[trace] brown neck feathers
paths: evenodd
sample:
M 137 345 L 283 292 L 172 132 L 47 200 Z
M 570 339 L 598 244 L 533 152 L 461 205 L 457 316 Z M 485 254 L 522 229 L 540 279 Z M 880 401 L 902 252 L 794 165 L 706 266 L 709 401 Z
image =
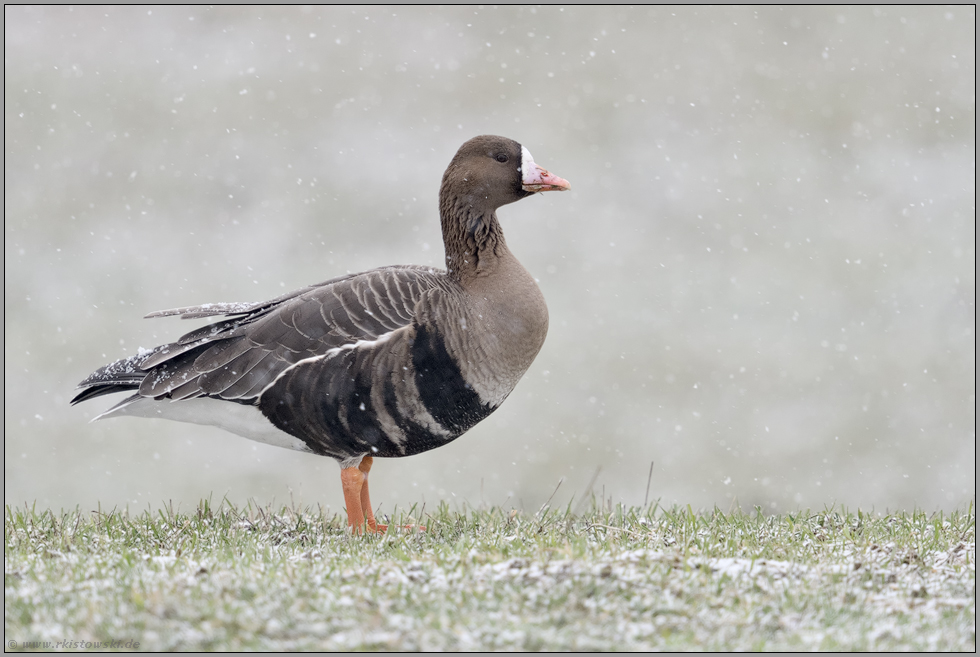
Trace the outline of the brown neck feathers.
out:
M 476 277 L 489 275 L 494 271 L 497 260 L 506 248 L 503 234 L 495 213 L 493 209 L 477 207 L 469 198 L 452 195 L 444 185 L 440 195 L 440 210 L 446 254 L 446 265 L 450 276 L 460 281 Z

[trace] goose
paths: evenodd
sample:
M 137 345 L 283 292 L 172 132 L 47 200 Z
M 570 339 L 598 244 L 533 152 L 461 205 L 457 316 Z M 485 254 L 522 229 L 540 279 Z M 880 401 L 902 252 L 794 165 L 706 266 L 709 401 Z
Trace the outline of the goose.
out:
M 350 531 L 384 532 L 388 527 L 376 521 L 369 498 L 368 476 L 375 457 L 408 457 L 452 442 L 499 407 L 515 387 L 543 345 L 548 327 L 548 308 L 535 280 L 509 250 L 496 215 L 497 208 L 540 192 L 569 190 L 571 184 L 537 165 L 526 148 L 509 138 L 485 135 L 464 142 L 444 173 L 438 197 L 445 252 L 446 270 L 422 266 L 389 266 L 335 278 L 260 303 L 217 303 L 152 312 L 146 318 L 178 316 L 184 319 L 224 317 L 175 340 L 102 367 L 80 382 L 71 404 L 118 392 L 132 393 L 93 420 L 125 416 L 160 418 L 218 427 L 253 440 L 338 460 Z

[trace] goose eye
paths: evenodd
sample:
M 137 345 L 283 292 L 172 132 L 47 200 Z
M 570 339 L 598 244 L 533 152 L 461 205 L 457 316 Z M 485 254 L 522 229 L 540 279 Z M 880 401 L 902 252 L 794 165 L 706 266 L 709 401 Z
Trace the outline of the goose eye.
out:
M 500 162 L 501 163 L 505 163 L 508 161 L 508 157 L 506 154 L 500 153 L 502 154 L 497 154 L 495 157 L 496 161 Z

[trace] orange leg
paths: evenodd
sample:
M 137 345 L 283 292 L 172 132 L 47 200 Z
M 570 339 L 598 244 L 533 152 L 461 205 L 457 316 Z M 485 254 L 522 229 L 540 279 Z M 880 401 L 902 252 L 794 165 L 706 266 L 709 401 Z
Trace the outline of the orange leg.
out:
M 363 533 L 366 527 L 368 533 L 385 533 L 389 525 L 377 524 L 369 496 L 368 476 L 373 464 L 373 457 L 365 456 L 357 467 L 353 467 L 342 469 L 341 474 L 342 483 L 348 515 L 348 522 L 351 529 L 355 534 Z M 404 529 L 412 529 L 420 531 L 426 531 L 425 526 L 417 525 L 400 526 Z
M 374 516 L 369 496 L 368 475 L 373 463 L 373 457 L 365 456 L 357 467 L 353 467 L 342 469 L 341 476 L 348 516 L 348 523 L 354 533 L 362 533 L 367 522 L 367 531 L 371 533 L 386 532 L 387 525 L 378 525 Z
M 368 476 L 373 464 L 373 457 L 369 456 L 365 456 L 357 468 L 363 473 L 363 484 L 360 493 L 360 497 L 361 507 L 366 517 L 368 527 L 370 532 L 374 533 L 378 532 L 383 533 L 387 531 L 387 525 L 381 525 L 377 524 L 374 516 L 372 507 L 369 496 L 369 489 Z

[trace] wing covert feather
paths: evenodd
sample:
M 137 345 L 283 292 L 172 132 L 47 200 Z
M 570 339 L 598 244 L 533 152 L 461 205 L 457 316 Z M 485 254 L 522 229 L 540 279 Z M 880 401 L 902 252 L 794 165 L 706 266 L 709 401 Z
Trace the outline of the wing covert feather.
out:
M 411 323 L 424 292 L 445 285 L 445 272 L 425 267 L 388 267 L 342 277 L 265 302 L 252 304 L 212 304 L 151 313 L 153 317 L 180 315 L 184 318 L 203 317 L 229 310 L 232 316 L 188 333 L 179 340 L 156 351 L 140 363 L 140 369 L 149 372 L 140 387 L 140 394 L 153 397 L 191 398 L 203 395 L 242 400 L 254 398 L 280 374 L 296 363 L 360 341 L 371 341 Z

